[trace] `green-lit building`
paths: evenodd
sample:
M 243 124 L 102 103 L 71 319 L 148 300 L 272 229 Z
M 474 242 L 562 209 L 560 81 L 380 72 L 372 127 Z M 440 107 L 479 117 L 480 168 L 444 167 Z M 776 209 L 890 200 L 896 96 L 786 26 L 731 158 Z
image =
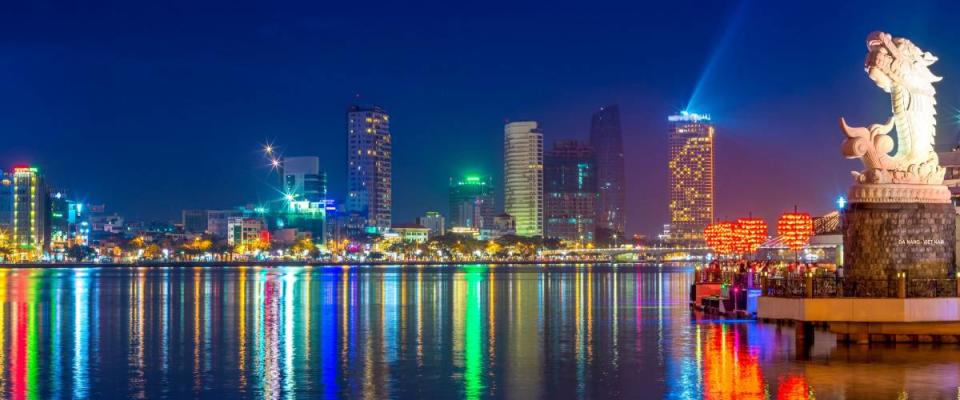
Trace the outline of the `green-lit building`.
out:
M 495 216 L 493 179 L 489 176 L 470 175 L 460 178 L 451 178 L 449 195 L 450 209 L 447 225 L 451 227 L 465 227 L 478 229 L 492 228 Z

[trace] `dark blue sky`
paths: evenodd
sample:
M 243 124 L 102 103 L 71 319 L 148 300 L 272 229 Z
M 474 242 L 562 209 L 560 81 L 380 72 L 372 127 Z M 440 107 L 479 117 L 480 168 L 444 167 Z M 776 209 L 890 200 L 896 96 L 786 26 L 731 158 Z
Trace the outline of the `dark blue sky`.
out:
M 257 148 L 272 139 L 288 155 L 320 155 L 333 193 L 342 196 L 345 184 L 344 110 L 359 93 L 362 102 L 380 104 L 390 112 L 394 146 L 394 222 L 405 222 L 431 208 L 446 212 L 447 177 L 466 171 L 488 172 L 501 184 L 503 120 L 540 120 L 548 145 L 556 139 L 587 138 L 590 114 L 604 104 L 618 103 L 623 115 L 628 187 L 628 230 L 654 234 L 666 220 L 666 115 L 684 108 L 699 84 L 694 108 L 713 115 L 718 127 L 718 217 L 733 217 L 750 212 L 771 218 L 796 204 L 815 213 L 825 213 L 850 182 L 849 171 L 861 167 L 840 157 L 839 115 L 858 125 L 883 121 L 889 114 L 888 98 L 862 72 L 866 34 L 877 29 L 908 37 L 942 59 L 932 69 L 946 78 L 939 85 L 939 144 L 948 147 L 957 141 L 956 109 L 960 108 L 960 4 L 956 2 L 811 1 L 812 2 L 598 2 L 567 6 L 550 3 L 467 4 L 440 2 L 405 5 L 370 2 L 314 3 L 283 7 L 232 2 L 71 2 L 54 6 L 25 2 L 0 4 L 0 169 L 24 162 L 39 166 L 49 181 L 134 218 L 174 219 L 182 208 L 222 208 L 268 198 L 267 170 Z

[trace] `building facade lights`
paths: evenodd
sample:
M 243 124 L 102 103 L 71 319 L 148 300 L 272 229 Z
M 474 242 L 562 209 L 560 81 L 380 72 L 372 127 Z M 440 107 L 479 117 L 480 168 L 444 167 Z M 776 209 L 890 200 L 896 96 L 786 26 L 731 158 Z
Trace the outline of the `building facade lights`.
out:
M 535 121 L 506 123 L 504 130 L 505 137 L 504 144 L 504 169 L 505 183 L 504 187 L 505 211 L 516 220 L 516 235 L 531 237 L 544 235 L 544 207 L 543 190 L 544 186 L 543 171 L 543 135 Z
M 669 204 L 671 232 L 671 241 L 683 243 L 702 243 L 704 228 L 714 220 L 715 187 L 714 182 L 714 128 L 707 115 L 683 112 L 679 115 L 670 116 L 668 120 L 673 123 L 669 136 Z
M 347 110 L 348 156 L 347 196 L 346 211 L 356 216 L 354 231 L 385 232 L 390 228 L 392 220 L 392 141 L 388 116 L 385 110 L 376 106 L 360 106 L 354 105 Z

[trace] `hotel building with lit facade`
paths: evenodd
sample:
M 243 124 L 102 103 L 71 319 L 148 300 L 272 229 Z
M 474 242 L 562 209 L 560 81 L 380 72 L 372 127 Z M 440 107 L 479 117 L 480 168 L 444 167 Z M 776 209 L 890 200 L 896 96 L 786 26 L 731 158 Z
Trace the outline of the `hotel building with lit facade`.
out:
M 369 233 L 383 233 L 390 229 L 392 218 L 392 145 L 390 129 L 389 116 L 383 108 L 376 106 L 366 106 L 352 105 L 347 112 L 348 158 L 346 213 L 352 218 L 348 225 L 348 231 L 364 230 Z
M 714 220 L 715 187 L 714 162 L 714 127 L 708 115 L 683 112 L 681 114 L 669 116 L 668 121 L 673 123 L 669 133 L 669 189 L 670 234 L 668 240 L 676 244 L 696 245 L 704 242 L 703 231 Z
M 515 219 L 516 235 L 529 237 L 544 236 L 544 210 L 543 191 L 544 187 L 543 168 L 543 135 L 535 121 L 510 122 L 504 126 L 504 180 L 504 211 Z
M 4 230 L 19 256 L 28 259 L 35 259 L 40 256 L 47 247 L 50 237 L 49 194 L 43 178 L 35 167 L 16 167 L 12 172 L 3 174 L 0 184 L 0 203 L 2 203 L 2 212 L 0 212 L 0 229 Z

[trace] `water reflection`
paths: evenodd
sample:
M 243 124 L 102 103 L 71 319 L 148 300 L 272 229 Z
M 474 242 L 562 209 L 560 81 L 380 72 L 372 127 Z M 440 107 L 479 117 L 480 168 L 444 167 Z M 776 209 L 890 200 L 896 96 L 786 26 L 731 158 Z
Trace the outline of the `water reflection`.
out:
M 960 348 L 954 346 L 838 347 L 830 334 L 819 331 L 808 361 L 796 361 L 792 328 L 745 321 L 714 321 L 692 316 L 685 304 L 691 272 L 684 268 L 626 267 L 503 268 L 478 265 L 461 268 L 424 267 L 419 269 L 326 267 L 196 269 L 0 269 L 0 393 L 3 398 L 76 398 L 99 397 L 172 398 L 220 395 L 226 398 L 348 397 L 353 398 L 605 398 L 609 397 L 741 399 L 758 398 L 957 398 L 960 393 Z

